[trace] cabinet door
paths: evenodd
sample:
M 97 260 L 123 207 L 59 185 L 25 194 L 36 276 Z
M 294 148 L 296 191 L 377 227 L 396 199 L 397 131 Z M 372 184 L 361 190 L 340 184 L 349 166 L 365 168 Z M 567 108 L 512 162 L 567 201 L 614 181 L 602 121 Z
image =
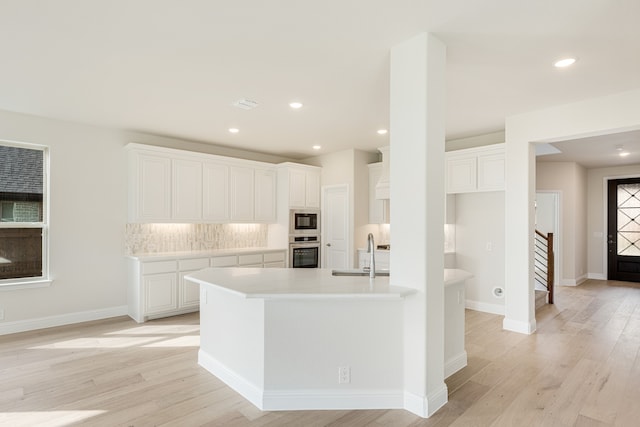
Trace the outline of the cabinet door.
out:
M 304 170 L 291 169 L 289 172 L 289 207 L 295 207 L 302 208 L 306 207 L 306 174 Z
M 254 169 L 250 167 L 233 166 L 230 170 L 231 176 L 231 221 L 254 221 Z
M 178 159 L 172 160 L 172 219 L 187 221 L 197 221 L 202 219 L 202 163 L 198 161 Z
M 178 308 L 198 308 L 199 306 L 200 288 L 199 284 L 189 281 L 183 278 L 191 272 L 179 272 L 179 295 Z
M 166 157 L 137 153 L 133 174 L 137 175 L 134 184 L 135 188 L 132 202 L 137 206 L 132 219 L 132 221 L 169 221 L 171 217 L 171 160 Z
M 369 164 L 369 223 L 374 224 L 384 224 L 389 223 L 388 212 L 388 200 L 384 200 L 376 199 L 376 190 L 375 192 L 376 185 L 380 178 L 383 172 L 383 163 Z
M 224 222 L 229 220 L 229 167 L 223 164 L 207 162 L 203 164 L 203 219 L 216 222 Z
M 447 159 L 447 193 L 454 193 L 471 192 L 476 191 L 476 155 L 466 157 L 451 157 Z
M 504 152 L 500 153 L 495 153 L 478 155 L 477 161 L 478 175 L 477 189 L 480 191 L 489 191 L 504 190 L 505 178 L 504 180 L 505 168 L 505 157 Z
M 306 208 L 320 208 L 320 174 L 316 172 L 311 172 L 307 171 L 305 179 L 306 185 Z
M 176 273 L 164 273 L 162 274 L 147 275 L 143 276 L 143 283 L 145 299 L 145 315 L 149 315 L 159 313 L 176 310 L 178 306 L 177 297 L 177 288 Z
M 255 220 L 258 222 L 272 223 L 276 221 L 276 173 L 272 170 L 265 170 L 255 169 Z

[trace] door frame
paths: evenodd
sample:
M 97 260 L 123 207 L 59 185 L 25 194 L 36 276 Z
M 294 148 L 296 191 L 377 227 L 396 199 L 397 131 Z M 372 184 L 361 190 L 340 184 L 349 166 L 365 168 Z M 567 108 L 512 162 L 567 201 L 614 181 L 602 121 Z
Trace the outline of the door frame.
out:
M 554 249 L 555 258 L 554 259 L 554 284 L 560 286 L 565 285 L 562 281 L 563 260 L 562 233 L 562 190 L 536 190 L 536 193 L 555 194 L 555 202 L 554 219 L 557 231 L 554 235 L 554 244 L 557 246 Z
M 329 190 L 344 189 L 347 196 L 347 215 L 346 228 L 345 232 L 347 236 L 346 242 L 347 260 L 347 268 L 353 265 L 353 257 L 352 248 L 353 244 L 352 221 L 353 220 L 350 189 L 348 184 L 337 184 L 335 185 L 327 185 L 321 187 L 321 245 L 321 267 L 326 269 L 326 262 L 327 258 L 326 253 L 326 236 L 325 234 L 327 229 L 326 225 L 328 210 L 326 203 L 327 198 L 326 195 Z
M 614 180 L 632 178 L 640 178 L 640 174 L 625 174 L 627 175 L 607 176 L 603 177 L 603 187 L 602 192 L 603 196 L 602 201 L 603 199 L 603 226 L 602 247 L 603 269 L 603 280 L 609 280 L 608 273 L 609 275 L 608 238 L 608 220 L 609 222 L 608 213 L 608 188 L 610 180 Z

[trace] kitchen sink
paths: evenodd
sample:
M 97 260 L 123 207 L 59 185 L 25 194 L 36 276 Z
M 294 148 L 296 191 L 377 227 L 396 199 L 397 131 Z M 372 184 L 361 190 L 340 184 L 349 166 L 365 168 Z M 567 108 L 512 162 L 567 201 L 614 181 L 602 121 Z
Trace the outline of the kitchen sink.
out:
M 345 269 L 343 270 L 332 270 L 332 276 L 369 276 L 369 271 L 360 269 Z M 375 275 L 383 277 L 391 275 L 389 270 L 376 270 Z

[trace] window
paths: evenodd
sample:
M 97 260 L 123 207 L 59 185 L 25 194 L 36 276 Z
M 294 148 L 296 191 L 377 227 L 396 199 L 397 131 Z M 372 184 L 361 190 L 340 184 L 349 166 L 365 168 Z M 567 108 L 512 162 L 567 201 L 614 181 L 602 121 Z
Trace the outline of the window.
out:
M 0 141 L 0 287 L 26 283 L 48 281 L 48 193 L 48 150 L 44 147 L 10 142 Z

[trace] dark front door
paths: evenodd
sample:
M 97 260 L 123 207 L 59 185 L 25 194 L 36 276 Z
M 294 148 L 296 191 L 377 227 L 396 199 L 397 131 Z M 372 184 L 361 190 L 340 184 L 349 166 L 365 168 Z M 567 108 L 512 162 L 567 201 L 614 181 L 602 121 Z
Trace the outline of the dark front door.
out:
M 614 280 L 640 282 L 640 178 L 610 180 L 608 184 L 608 280 Z

